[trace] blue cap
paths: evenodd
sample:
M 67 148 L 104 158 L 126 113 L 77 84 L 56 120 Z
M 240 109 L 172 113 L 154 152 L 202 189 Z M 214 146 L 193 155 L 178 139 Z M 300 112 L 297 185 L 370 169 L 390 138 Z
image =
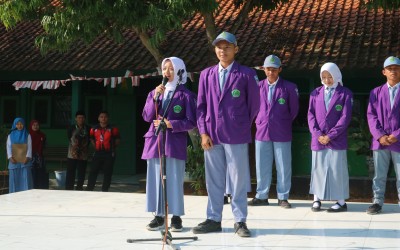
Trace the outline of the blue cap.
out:
M 384 68 L 385 68 L 392 65 L 396 65 L 400 66 L 400 59 L 396 57 L 392 56 L 391 56 L 387 58 L 384 63 Z
M 268 68 L 266 67 L 279 68 L 281 67 L 281 61 L 277 56 L 273 55 L 270 55 L 266 57 L 264 61 L 263 67 Z
M 212 45 L 214 46 L 220 41 L 227 41 L 227 42 L 235 45 L 236 46 L 237 46 L 237 42 L 236 38 L 233 34 L 223 31 L 225 32 L 223 32 L 217 36 L 217 38 L 213 41 Z

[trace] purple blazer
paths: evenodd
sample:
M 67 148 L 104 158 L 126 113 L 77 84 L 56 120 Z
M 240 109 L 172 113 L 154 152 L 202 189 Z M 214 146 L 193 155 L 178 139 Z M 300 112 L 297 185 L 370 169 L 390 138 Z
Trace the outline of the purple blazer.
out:
M 308 113 L 308 125 L 312 136 L 311 143 L 311 149 L 314 151 L 322 150 L 327 148 L 337 150 L 343 150 L 347 149 L 347 129 L 351 121 L 352 109 L 352 99 L 353 95 L 350 90 L 338 84 L 332 97 L 327 111 L 326 111 L 324 99 L 324 86 L 316 88 L 310 95 L 310 99 Z M 330 141 L 327 145 L 323 145 L 318 142 L 318 137 L 322 135 L 328 135 Z
M 373 137 L 372 142 L 371 149 L 374 150 L 385 149 L 397 152 L 400 152 L 400 143 L 399 141 L 389 146 L 383 146 L 379 143 L 378 139 L 384 135 L 388 135 L 393 134 L 400 141 L 400 105 L 399 101 L 400 97 L 399 91 L 396 95 L 394 104 L 391 110 L 390 103 L 390 99 L 388 91 L 388 87 L 386 83 L 382 85 L 373 89 L 370 94 L 369 103 L 367 113 L 367 117 L 370 131 Z
M 260 82 L 260 110 L 255 122 L 256 124 L 257 130 L 255 138 L 260 141 L 288 142 L 292 140 L 292 122 L 298 114 L 299 108 L 299 100 L 297 88 L 295 84 L 280 78 L 275 87 L 271 102 L 268 102 L 268 91 L 269 93 L 268 83 L 266 79 Z
M 214 144 L 226 143 L 227 144 L 238 144 L 249 143 L 252 141 L 251 132 L 251 125 L 258 112 L 260 103 L 259 92 L 256 73 L 254 70 L 234 62 L 228 76 L 222 94 L 219 85 L 218 65 L 207 68 L 201 72 L 198 91 L 197 110 L 197 122 L 200 134 L 208 134 L 211 138 Z
M 196 125 L 196 98 L 195 94 L 188 90 L 182 85 L 178 85 L 175 94 L 171 101 L 170 107 L 166 117 L 171 122 L 172 128 L 166 129 L 166 134 L 165 153 L 166 157 L 171 157 L 186 161 L 187 155 L 187 131 L 195 127 Z M 145 141 L 142 157 L 144 160 L 155 158 L 159 158 L 158 143 L 157 137 L 155 135 L 155 128 L 153 122 L 156 119 L 155 104 L 153 100 L 154 94 L 154 89 L 148 95 L 142 115 L 143 119 L 151 124 L 148 132 L 144 135 Z M 162 101 L 163 95 L 160 96 L 157 102 L 159 116 L 163 115 L 164 111 L 162 108 Z M 160 131 L 159 136 L 163 135 Z

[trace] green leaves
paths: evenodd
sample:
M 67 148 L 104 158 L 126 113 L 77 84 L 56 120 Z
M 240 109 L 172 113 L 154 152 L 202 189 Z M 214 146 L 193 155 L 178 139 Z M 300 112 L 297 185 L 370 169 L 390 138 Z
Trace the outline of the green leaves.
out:
M 39 20 L 41 23 L 45 32 L 39 35 L 35 40 L 36 46 L 40 47 L 41 52 L 45 54 L 52 50 L 67 51 L 76 41 L 84 41 L 87 45 L 100 36 L 105 35 L 118 42 L 122 42 L 124 38 L 123 33 L 126 29 L 140 30 L 147 33 L 154 48 L 157 48 L 159 43 L 164 40 L 168 31 L 181 28 L 183 20 L 191 14 L 198 8 L 197 4 L 216 1 L 205 0 L 199 1 L 179 0 L 175 1 L 169 0 L 79 0 L 65 1 L 58 3 L 51 2 L 43 0 L 34 0 L 28 1 L 22 0 L 0 1 L 0 20 L 8 29 L 14 27 L 21 21 L 34 20 Z
M 395 10 L 400 8 L 400 0 L 366 0 L 362 1 L 363 6 L 364 5 L 369 9 L 378 9 L 391 10 Z
M 357 116 L 353 116 L 352 118 L 352 122 L 351 124 L 355 131 L 349 134 L 349 138 L 352 139 L 350 142 L 348 149 L 355 152 L 360 155 L 366 155 L 368 156 L 372 154 L 371 147 L 372 139 L 367 122 L 362 118 Z
M 197 193 L 198 192 L 205 188 L 205 173 L 204 156 L 204 152 L 201 146 L 201 138 L 199 134 L 197 129 L 192 129 L 194 130 L 189 131 L 189 135 L 193 144 L 187 147 L 187 157 L 186 166 L 185 170 L 194 181 L 191 185 Z

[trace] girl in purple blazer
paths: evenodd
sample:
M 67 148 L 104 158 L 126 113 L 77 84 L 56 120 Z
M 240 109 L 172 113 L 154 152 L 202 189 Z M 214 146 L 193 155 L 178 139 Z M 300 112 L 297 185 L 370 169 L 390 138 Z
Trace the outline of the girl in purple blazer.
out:
M 145 142 L 142 159 L 147 160 L 146 203 L 146 211 L 155 213 L 155 217 L 147 226 L 148 230 L 157 230 L 163 228 L 164 224 L 164 209 L 161 173 L 161 153 L 163 149 L 166 157 L 167 194 L 168 204 L 168 213 L 174 215 L 171 219 L 171 231 L 182 231 L 182 221 L 180 217 L 184 214 L 183 188 L 187 147 L 187 131 L 196 126 L 196 95 L 184 87 L 187 79 L 187 75 L 185 65 L 183 61 L 176 57 L 170 57 L 164 59 L 161 66 L 164 77 L 168 78 L 168 82 L 165 86 L 161 84 L 148 94 L 145 106 L 142 115 L 145 121 L 150 122 L 150 127 L 148 131 L 144 136 Z M 160 123 L 160 119 L 163 114 L 169 100 L 171 100 L 170 106 L 164 120 L 167 127 L 166 132 L 165 149 L 162 142 L 162 131 L 155 137 L 155 132 Z M 174 90 L 176 90 L 175 94 L 172 96 Z
M 349 181 L 347 159 L 347 129 L 351 121 L 352 105 L 352 92 L 343 86 L 341 73 L 337 65 L 333 63 L 326 63 L 321 68 L 320 75 L 323 86 L 317 88 L 311 93 L 308 112 L 308 123 L 311 134 L 312 165 L 310 189 L 310 194 L 314 194 L 314 201 L 312 207 L 312 211 L 316 212 L 321 210 L 321 200 L 338 200 L 327 212 L 338 212 L 347 211 L 347 206 L 345 201 L 349 196 Z

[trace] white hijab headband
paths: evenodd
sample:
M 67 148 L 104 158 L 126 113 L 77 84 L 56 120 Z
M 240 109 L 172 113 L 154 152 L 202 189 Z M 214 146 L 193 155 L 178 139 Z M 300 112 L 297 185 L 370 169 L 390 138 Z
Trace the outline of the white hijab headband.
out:
M 182 59 L 181 59 L 177 57 L 169 57 L 162 60 L 161 69 L 163 69 L 165 64 L 167 60 L 170 60 L 173 66 L 174 70 L 174 78 L 172 82 L 168 82 L 165 87 L 166 89 L 166 91 L 164 93 L 164 97 L 166 97 L 166 96 L 169 91 L 173 91 L 176 87 L 178 83 L 179 78 L 178 74 L 179 70 L 183 70 L 182 79 L 180 83 L 178 84 L 185 84 L 187 80 L 187 74 L 185 65 Z
M 339 84 L 343 86 L 342 77 L 341 71 L 335 63 L 327 62 L 329 63 L 325 63 L 321 68 L 320 73 L 321 83 L 327 88 L 328 86 L 322 82 L 322 72 L 325 71 L 329 72 L 331 75 L 333 79 L 334 83 L 332 86 L 332 88 L 336 88 L 338 85 Z

